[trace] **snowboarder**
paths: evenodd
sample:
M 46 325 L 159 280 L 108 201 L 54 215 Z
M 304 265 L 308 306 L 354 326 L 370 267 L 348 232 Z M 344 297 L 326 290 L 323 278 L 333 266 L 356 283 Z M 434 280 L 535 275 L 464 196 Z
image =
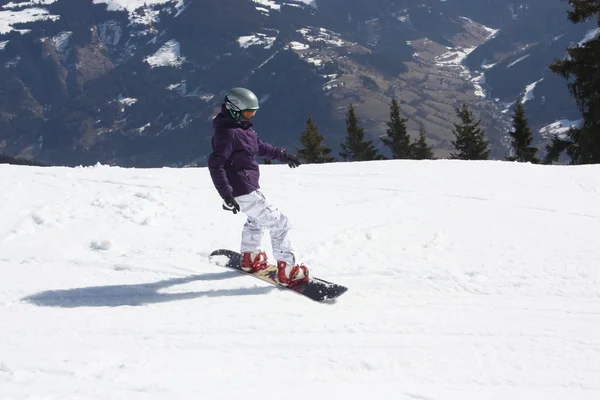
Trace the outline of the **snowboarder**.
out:
M 212 139 L 212 152 L 208 161 L 208 166 L 213 183 L 223 200 L 223 208 L 235 214 L 240 211 L 246 214 L 248 218 L 243 228 L 241 248 L 241 268 L 247 272 L 255 272 L 267 266 L 267 255 L 260 248 L 264 228 L 269 229 L 274 256 L 277 261 L 279 284 L 290 287 L 308 281 L 309 273 L 306 266 L 296 264 L 295 258 L 289 236 L 291 225 L 287 217 L 271 204 L 267 200 L 259 188 L 259 166 L 256 156 L 278 160 L 288 164 L 292 168 L 298 167 L 301 163 L 298 157 L 259 139 L 251 121 L 259 108 L 259 101 L 253 92 L 244 88 L 233 88 L 226 95 L 219 114 L 213 120 L 214 135 Z

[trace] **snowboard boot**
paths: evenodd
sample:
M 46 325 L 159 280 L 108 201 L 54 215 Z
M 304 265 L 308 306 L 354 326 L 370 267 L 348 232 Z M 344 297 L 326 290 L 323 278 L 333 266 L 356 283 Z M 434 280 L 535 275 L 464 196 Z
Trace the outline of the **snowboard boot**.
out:
M 307 266 L 302 265 L 297 265 L 293 266 L 289 265 L 284 261 L 277 261 L 278 273 L 278 280 L 281 285 L 291 288 L 299 284 L 303 283 L 308 282 L 309 278 L 309 274 Z
M 241 259 L 240 266 L 243 271 L 250 273 L 254 273 L 262 269 L 266 268 L 268 264 L 266 254 L 263 250 L 258 252 L 244 252 Z

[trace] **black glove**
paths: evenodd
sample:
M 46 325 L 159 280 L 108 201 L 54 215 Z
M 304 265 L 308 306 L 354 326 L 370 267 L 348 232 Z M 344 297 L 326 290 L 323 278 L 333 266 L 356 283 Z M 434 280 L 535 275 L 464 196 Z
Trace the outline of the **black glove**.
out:
M 300 160 L 296 155 L 290 154 L 286 152 L 283 157 L 282 160 L 285 164 L 286 162 L 290 168 L 295 168 L 301 165 L 301 161 Z
M 240 207 L 238 203 L 235 199 L 234 197 L 230 196 L 224 198 L 223 207 L 224 210 L 231 211 L 235 214 L 240 211 Z

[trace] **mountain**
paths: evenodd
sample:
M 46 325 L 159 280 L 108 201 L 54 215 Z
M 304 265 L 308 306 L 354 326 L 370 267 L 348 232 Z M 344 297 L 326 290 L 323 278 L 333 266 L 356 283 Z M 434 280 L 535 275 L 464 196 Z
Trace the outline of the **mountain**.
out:
M 566 56 L 565 48 L 582 44 L 596 37 L 600 32 L 597 24 L 592 22 L 574 25 L 565 18 L 567 3 L 542 0 L 538 0 L 510 8 L 511 19 L 507 21 L 496 36 L 472 52 L 466 60 L 466 65 L 472 70 L 485 71 L 485 84 L 490 98 L 506 107 L 503 112 L 506 113 L 519 97 L 523 97 L 530 123 L 543 137 L 537 136 L 538 142 L 549 137 L 547 133 L 555 123 L 567 122 L 566 126 L 575 124 L 581 116 L 568 92 L 565 80 L 550 71 L 547 66 L 556 60 Z
M 244 216 L 224 212 L 206 168 L 142 169 L 101 166 L 82 168 L 38 168 L 0 165 L 0 361 L 0 395 L 1 399 L 176 400 L 215 399 L 344 399 L 411 400 L 420 399 L 475 400 L 488 399 L 587 400 L 600 398 L 598 377 L 600 345 L 600 255 L 597 242 L 600 212 L 597 194 L 600 166 L 573 167 L 494 162 L 391 161 L 305 165 L 293 170 L 282 164 L 262 167 L 265 195 L 291 218 L 297 255 L 315 275 L 350 287 L 334 304 L 321 304 L 209 263 L 208 254 L 216 248 L 238 248 Z M 259 384 L 255 373 L 268 371 L 268 385 Z M 264 237 L 265 249 L 272 260 L 270 240 Z
M 0 152 L 52 164 L 71 165 L 102 163 L 127 166 L 204 165 L 210 149 L 211 121 L 227 89 L 234 86 L 248 86 L 260 96 L 261 109 L 255 120 L 258 133 L 264 139 L 293 150 L 307 118 L 311 114 L 330 147 L 337 151 L 345 133 L 344 117 L 348 103 L 353 103 L 364 127 L 380 149 L 383 145 L 377 138 L 385 132 L 391 98 L 398 98 L 413 135 L 423 127 L 438 157 L 448 155 L 456 107 L 466 101 L 482 119 L 492 143 L 494 158 L 505 156 L 510 106 L 520 95 L 528 95 L 526 109 L 536 132 L 559 120 L 576 122 L 579 116 L 563 81 L 546 70 L 550 62 L 565 55 L 565 47 L 595 34 L 594 25 L 576 26 L 566 22 L 567 5 L 561 1 L 523 0 L 518 5 L 508 0 L 489 1 L 471 0 L 319 0 L 315 1 L 273 0 L 37 0 L 19 3 L 0 0 Z

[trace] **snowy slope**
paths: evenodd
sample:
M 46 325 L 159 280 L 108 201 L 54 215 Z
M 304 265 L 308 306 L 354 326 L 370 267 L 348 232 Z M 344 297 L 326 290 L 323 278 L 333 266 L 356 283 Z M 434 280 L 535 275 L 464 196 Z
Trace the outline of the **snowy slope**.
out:
M 294 223 L 297 252 L 316 276 L 346 285 L 351 289 L 334 304 L 322 305 L 207 263 L 207 254 L 215 248 L 237 248 L 244 218 L 223 212 L 206 169 L 33 168 L 0 165 L 0 399 L 365 399 L 570 399 L 600 399 L 600 251 L 596 242 L 600 226 L 600 166 L 554 167 L 497 162 L 415 161 L 381 162 L 307 166 L 292 170 L 280 165 L 263 167 L 263 185 L 267 196 L 288 214 Z

